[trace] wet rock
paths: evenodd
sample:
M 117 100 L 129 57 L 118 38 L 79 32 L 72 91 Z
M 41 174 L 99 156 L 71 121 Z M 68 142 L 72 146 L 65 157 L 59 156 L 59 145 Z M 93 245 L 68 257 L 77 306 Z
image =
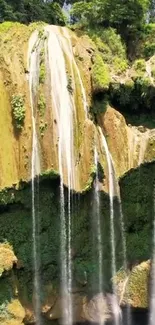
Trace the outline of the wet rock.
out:
M 134 266 L 128 275 L 122 268 L 113 279 L 115 284 L 117 288 L 117 292 L 119 300 L 119 303 L 123 306 L 127 304 L 135 308 L 148 308 L 149 302 L 149 298 L 148 287 L 150 272 L 150 260 L 146 261 Z
M 73 319 L 74 323 L 79 322 L 83 323 L 84 322 L 88 322 L 97 323 L 101 322 L 110 321 L 114 318 L 114 313 L 116 318 L 121 318 L 121 313 L 120 308 L 118 304 L 117 298 L 112 294 L 108 294 L 105 296 L 101 293 L 94 296 L 91 299 L 83 293 L 74 292 L 76 293 L 72 293 L 73 315 Z M 43 306 L 42 310 L 46 318 L 51 321 L 59 319 L 60 323 L 62 318 L 62 297 L 58 296 L 50 309 L 49 304 Z M 52 296 L 51 301 L 52 303 Z M 54 296 L 53 299 L 54 302 Z
M 14 254 L 12 247 L 7 243 L 4 243 L 0 244 L 0 277 L 4 271 L 8 271 L 12 269 L 13 265 L 13 264 L 17 263 L 17 259 L 15 255 Z

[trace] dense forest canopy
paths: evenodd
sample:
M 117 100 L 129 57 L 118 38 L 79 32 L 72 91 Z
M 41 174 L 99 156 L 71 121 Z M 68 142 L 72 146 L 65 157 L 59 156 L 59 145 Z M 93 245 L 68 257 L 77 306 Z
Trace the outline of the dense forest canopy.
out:
M 87 0 L 83 1 L 71 0 L 48 0 L 0 0 L 0 22 L 9 21 L 16 21 L 27 24 L 36 21 L 43 21 L 52 24 L 64 25 L 68 22 L 63 8 L 65 2 L 66 5 L 71 4 L 70 16 L 72 23 L 79 23 L 83 26 L 99 29 L 113 27 L 121 36 L 128 48 L 129 48 L 133 42 L 141 37 L 145 28 L 148 23 L 155 23 L 155 0 Z
M 134 28 L 136 26 L 146 19 L 154 21 L 155 11 L 155 0 L 87 0 L 83 1 L 71 0 L 67 0 L 65 3 L 73 4 L 72 15 L 74 20 L 81 19 L 93 23 L 116 26 L 119 29 L 126 27 Z M 33 21 L 40 20 L 46 21 L 53 24 L 55 19 L 61 22 L 64 20 L 62 10 L 63 4 L 64 6 L 64 0 L 0 0 L 0 17 L 1 21 L 10 20 L 15 21 L 19 21 L 24 23 L 28 23 Z
M 63 0 L 52 1 L 36 0 L 0 0 L 0 18 L 1 22 L 8 20 L 11 21 L 18 21 L 22 23 L 28 23 L 36 21 L 44 21 L 48 23 L 64 25 L 65 23 L 65 19 L 61 8 L 62 8 L 63 4 Z

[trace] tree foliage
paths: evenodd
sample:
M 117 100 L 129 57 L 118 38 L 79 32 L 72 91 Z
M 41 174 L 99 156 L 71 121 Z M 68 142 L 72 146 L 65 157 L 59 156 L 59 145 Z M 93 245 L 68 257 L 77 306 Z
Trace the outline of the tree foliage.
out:
M 65 20 L 61 7 L 63 4 L 63 0 L 54 1 L 34 0 L 0 0 L 0 21 L 2 22 L 7 20 L 12 21 L 18 21 L 22 23 L 28 23 L 36 21 L 44 21 L 51 24 L 56 24 L 63 25 L 65 24 Z
M 121 35 L 125 41 L 127 41 L 133 38 L 135 34 L 139 32 L 142 28 L 143 24 L 147 22 L 151 11 L 151 18 L 153 15 L 155 4 L 155 0 L 92 0 L 85 2 L 81 1 L 74 4 L 71 11 L 72 17 L 74 21 L 82 21 L 84 24 L 93 26 L 114 27 Z

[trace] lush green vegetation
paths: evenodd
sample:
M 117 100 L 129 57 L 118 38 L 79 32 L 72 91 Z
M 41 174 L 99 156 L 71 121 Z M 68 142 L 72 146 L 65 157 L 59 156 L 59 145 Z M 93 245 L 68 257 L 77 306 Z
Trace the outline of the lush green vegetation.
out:
M 110 79 L 108 68 L 108 67 L 103 61 L 101 55 L 97 53 L 94 58 L 94 62 L 92 72 L 92 78 L 94 93 L 99 92 L 103 90 L 108 89 L 109 85 Z
M 46 2 L 42 0 L 0 0 L 0 18 L 1 22 L 6 21 L 4 20 L 14 21 L 18 21 L 24 23 L 28 23 L 36 21 L 44 21 L 51 24 L 55 24 L 64 25 L 65 23 L 65 18 L 61 9 L 61 7 L 63 3 L 63 1 L 46 1 Z
M 22 129 L 24 122 L 25 116 L 25 112 L 24 99 L 22 95 L 18 94 L 19 95 L 14 95 L 13 94 L 11 103 L 12 109 L 13 117 L 15 121 L 17 129 Z
M 146 25 L 150 22 L 154 22 L 155 12 L 155 4 L 153 0 L 95 0 L 91 0 L 86 2 L 80 1 L 74 4 L 71 11 L 74 22 L 80 22 L 83 26 L 87 26 L 88 28 L 92 28 L 96 27 L 101 30 L 105 29 L 110 27 L 115 28 L 125 42 L 126 43 L 129 56 L 130 58 L 134 53 L 138 42 L 146 31 Z

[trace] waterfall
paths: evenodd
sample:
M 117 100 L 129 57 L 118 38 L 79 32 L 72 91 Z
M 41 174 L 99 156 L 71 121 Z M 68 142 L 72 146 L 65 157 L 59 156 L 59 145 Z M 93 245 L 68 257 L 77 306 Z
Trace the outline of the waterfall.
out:
M 153 221 L 153 242 L 152 240 L 153 248 L 152 264 L 151 267 L 151 286 L 150 303 L 150 308 L 149 321 L 149 325 L 154 325 L 155 317 L 155 185 L 154 183 L 153 194 L 153 206 L 154 210 Z
M 55 111 L 58 129 L 58 137 L 59 139 L 58 148 L 59 170 L 61 182 L 60 186 L 61 200 L 61 217 L 60 215 L 61 223 L 61 282 L 62 299 L 63 325 L 70 325 L 73 323 L 72 306 L 72 298 L 71 294 L 72 286 L 71 238 L 71 189 L 73 189 L 75 184 L 74 167 L 75 166 L 74 159 L 74 146 L 73 142 L 74 138 L 73 130 L 74 120 L 74 106 L 72 97 L 67 88 L 68 82 L 66 68 L 65 58 L 64 54 L 68 53 L 63 47 L 61 32 L 58 26 L 48 26 L 44 28 L 48 33 L 48 58 L 51 83 L 51 98 L 54 111 Z M 65 202 L 64 189 L 63 185 L 65 172 L 67 175 L 68 197 L 68 211 L 67 215 L 68 219 L 66 223 L 65 212 Z M 70 51 L 69 47 L 67 51 Z
M 74 67 L 78 77 L 81 90 L 83 102 L 83 106 L 85 114 L 85 117 L 87 117 L 87 102 L 85 90 L 81 77 L 80 72 L 75 60 L 73 53 L 72 46 L 69 34 L 67 29 L 65 28 L 63 28 L 63 34 L 65 38 L 64 38 L 62 39 L 64 48 L 67 55 L 70 61 Z M 72 77 L 74 81 L 73 74 L 73 69 L 71 69 L 72 73 Z M 67 40 L 68 44 L 65 41 L 65 39 Z
M 142 134 L 140 140 L 140 145 L 139 156 L 138 165 L 142 164 L 144 161 L 145 154 L 147 147 L 149 139 L 150 134 L 150 130 L 148 130 Z
M 133 127 L 129 127 L 128 132 L 129 130 L 129 167 L 130 169 L 135 167 L 138 166 L 144 162 L 145 154 L 147 147 L 150 135 L 150 130 L 147 129 L 145 132 L 141 132 L 137 127 L 131 126 Z
M 120 300 L 119 305 L 123 300 L 123 298 L 125 293 L 128 289 L 127 287 L 130 275 L 128 270 L 127 261 L 127 252 L 126 241 L 124 225 L 124 218 L 122 209 L 122 205 L 120 192 L 120 188 L 119 186 L 119 191 L 118 196 L 119 200 L 120 216 L 121 230 L 122 238 L 122 242 L 123 258 L 123 262 L 124 270 L 126 271 L 127 275 L 127 277 L 124 283 L 123 290 Z M 132 319 L 131 312 L 131 308 L 129 304 L 127 304 L 127 319 L 126 321 L 127 325 L 131 325 Z
M 38 33 L 34 32 L 29 40 L 28 59 L 29 83 L 30 103 L 32 115 L 32 148 L 31 169 L 32 191 L 32 227 L 33 231 L 32 235 L 33 243 L 33 257 L 34 279 L 34 284 L 35 304 L 34 309 L 35 307 L 36 323 L 37 325 L 41 325 L 40 312 L 41 312 L 40 291 L 40 280 L 39 271 L 40 265 L 39 242 L 39 208 L 37 203 L 36 205 L 35 188 L 36 190 L 35 183 L 35 177 L 40 175 L 40 161 L 38 143 L 36 127 L 35 116 L 34 105 L 35 107 L 35 96 L 36 96 L 39 77 L 38 75 L 39 67 L 39 58 L 37 48 L 38 37 Z M 38 192 L 40 190 L 37 188 Z
M 99 188 L 99 184 L 98 165 L 98 155 L 96 147 L 95 146 L 94 155 L 94 159 L 95 163 L 96 171 L 95 188 L 94 202 L 95 204 L 95 221 L 96 227 L 95 227 L 97 238 L 97 244 L 98 262 L 98 287 L 99 293 L 102 293 L 103 289 L 103 262 L 102 243 L 101 227 L 100 212 L 100 207 Z M 102 325 L 104 324 L 99 314 L 100 319 L 98 324 Z
M 111 253 L 112 273 L 112 277 L 113 279 L 116 274 L 116 260 L 115 241 L 114 220 L 114 205 L 113 201 L 114 193 L 114 176 L 115 178 L 114 172 L 111 156 L 109 151 L 107 143 L 105 138 L 100 127 L 99 126 L 99 131 L 101 138 L 103 147 L 105 151 L 108 168 L 109 187 L 110 207 L 110 224 L 111 244 Z M 115 325 L 119 325 L 120 315 L 118 312 L 116 312 L 118 304 L 117 300 L 115 283 L 113 281 L 113 288 L 114 296 L 112 306 L 114 317 Z

